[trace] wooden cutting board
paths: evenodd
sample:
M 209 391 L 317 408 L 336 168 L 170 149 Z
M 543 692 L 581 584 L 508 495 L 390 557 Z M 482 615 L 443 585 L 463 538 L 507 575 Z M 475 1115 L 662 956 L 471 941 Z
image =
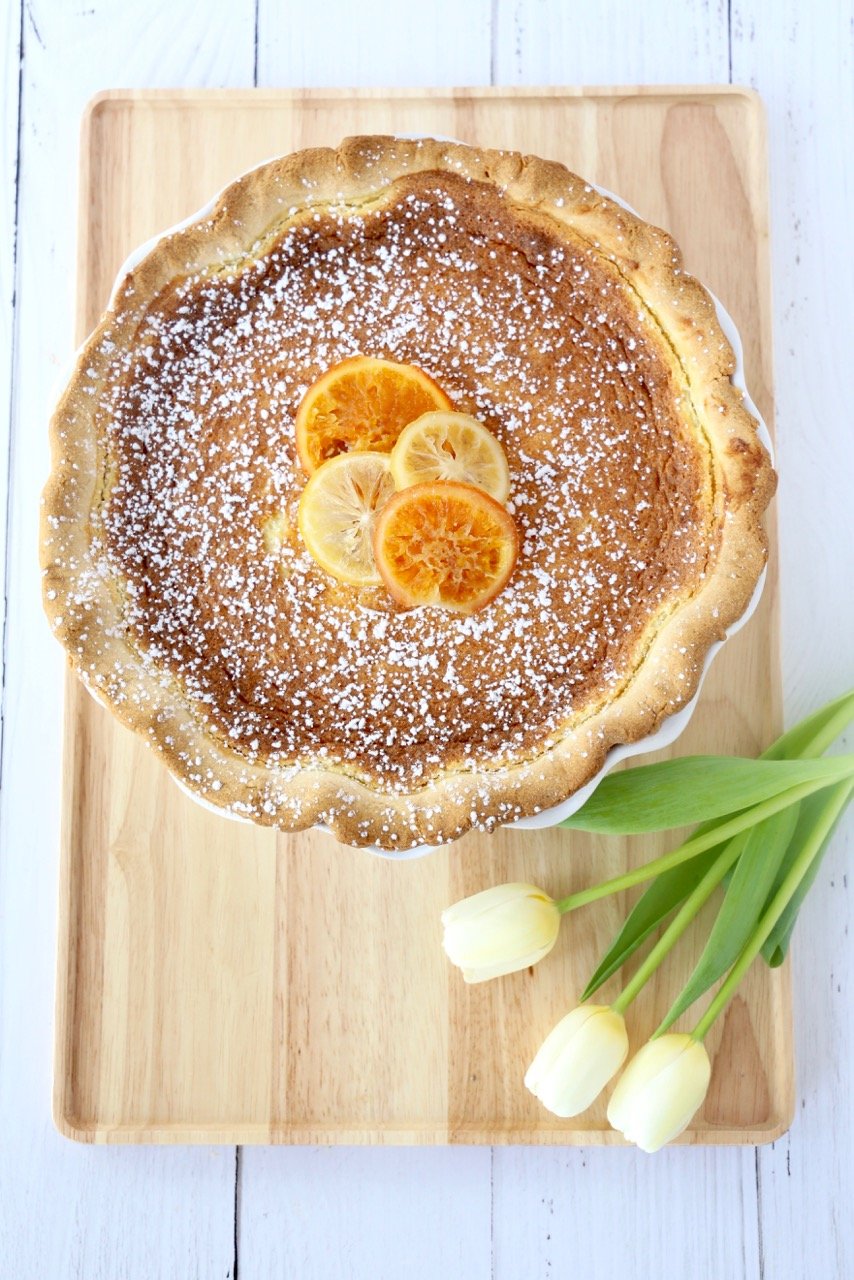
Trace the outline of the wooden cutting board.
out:
M 597 839 L 561 830 L 473 835 L 430 857 L 398 864 L 341 846 L 326 834 L 278 835 L 205 812 L 181 793 L 145 745 L 98 707 L 71 675 L 67 683 L 54 1110 L 57 1127 L 69 1137 L 94 1142 L 599 1143 L 620 1140 L 608 1129 L 602 1100 L 580 1118 L 563 1123 L 541 1108 L 522 1086 L 522 1074 L 547 1031 L 572 1005 L 628 906 L 624 895 L 567 918 L 558 946 L 538 968 L 470 989 L 441 951 L 439 917 L 445 905 L 490 883 L 530 880 L 559 896 L 667 850 L 676 838 Z M 95 326 L 121 262 L 135 245 L 193 212 L 232 177 L 272 155 L 362 132 L 435 133 L 554 158 L 628 199 L 644 216 L 674 232 L 688 264 L 726 303 L 744 336 L 747 381 L 762 413 L 772 421 L 771 340 L 764 121 L 759 100 L 741 89 L 635 89 L 579 90 L 112 92 L 95 99 L 84 121 L 81 178 L 78 337 Z M 787 1127 L 794 1107 L 789 973 L 758 967 L 709 1039 L 715 1068 L 709 1097 L 684 1141 L 753 1143 L 773 1139 Z M 691 725 L 674 750 L 757 753 L 780 726 L 776 557 L 772 555 L 768 585 L 758 613 L 715 662 Z M 697 958 L 700 935 L 692 930 L 628 1015 L 632 1042 L 642 1043 Z

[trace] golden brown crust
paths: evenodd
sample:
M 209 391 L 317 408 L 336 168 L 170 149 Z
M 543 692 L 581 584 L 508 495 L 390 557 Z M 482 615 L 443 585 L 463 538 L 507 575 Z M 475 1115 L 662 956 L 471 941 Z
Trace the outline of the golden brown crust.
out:
M 46 611 L 85 684 L 125 723 L 144 735 L 172 771 L 200 798 L 262 823 L 297 830 L 323 821 L 345 842 L 396 849 L 453 839 L 474 825 L 488 828 L 552 807 L 596 775 L 611 745 L 639 740 L 690 699 L 696 689 L 707 650 L 745 610 L 767 556 L 761 516 L 774 491 L 775 478 L 753 420 L 731 380 L 735 359 L 706 290 L 683 271 L 680 252 L 668 234 L 641 221 L 558 164 L 512 153 L 479 150 L 430 140 L 408 141 L 380 137 L 347 139 L 337 150 L 317 149 L 279 159 L 245 176 L 225 191 L 209 217 L 160 241 L 120 284 L 107 315 L 85 345 L 52 421 L 53 468 L 43 499 L 42 554 Z M 263 760 L 250 762 L 208 731 L 172 674 L 147 670 L 123 634 L 121 584 L 97 573 L 90 554 L 90 513 L 105 478 L 93 408 L 111 361 L 103 336 L 119 347 L 131 344 L 148 302 L 173 279 L 236 261 L 290 216 L 310 206 L 382 204 L 386 188 L 404 175 L 437 170 L 497 185 L 522 218 L 568 227 L 616 270 L 657 323 L 660 339 L 688 385 L 697 431 L 710 445 L 714 470 L 712 502 L 721 537 L 714 564 L 697 591 L 644 638 L 644 659 L 624 688 L 555 738 L 539 757 L 493 769 L 447 771 L 429 785 L 406 793 L 383 792 L 346 767 L 315 762 L 272 771 Z

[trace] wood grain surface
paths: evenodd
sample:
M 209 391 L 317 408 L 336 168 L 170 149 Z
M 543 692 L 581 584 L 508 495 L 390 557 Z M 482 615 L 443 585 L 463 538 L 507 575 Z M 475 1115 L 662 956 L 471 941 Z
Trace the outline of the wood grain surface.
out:
M 283 836 L 205 812 L 182 794 L 144 744 L 113 721 L 71 677 L 67 689 L 55 1096 L 55 1120 L 65 1135 L 96 1142 L 600 1143 L 618 1140 L 604 1120 L 604 1100 L 575 1121 L 558 1122 L 522 1088 L 524 1070 L 547 1031 L 573 1003 L 627 904 L 611 900 L 569 918 L 556 951 L 534 971 L 467 988 L 440 951 L 439 913 L 450 902 L 493 882 L 526 878 L 560 895 L 667 849 L 673 837 L 603 841 L 560 830 L 473 835 L 422 861 L 393 863 L 339 845 L 323 833 Z M 745 91 L 629 90 L 400 92 L 110 93 L 93 104 L 84 130 L 78 328 L 81 339 L 99 317 L 119 264 L 134 245 L 190 213 L 232 177 L 273 153 L 330 142 L 352 132 L 432 132 L 553 157 L 621 195 L 678 237 L 690 269 L 722 297 L 743 334 L 748 385 L 768 422 L 772 415 L 764 127 L 759 102 Z M 758 967 L 709 1040 L 715 1068 L 710 1096 L 685 1142 L 759 1142 L 779 1136 L 793 1112 L 788 975 Z M 716 661 L 690 728 L 674 750 L 756 753 L 780 726 L 776 564 L 758 614 Z M 630 1035 L 638 1045 L 653 1027 L 697 957 L 696 928 L 630 1012 Z

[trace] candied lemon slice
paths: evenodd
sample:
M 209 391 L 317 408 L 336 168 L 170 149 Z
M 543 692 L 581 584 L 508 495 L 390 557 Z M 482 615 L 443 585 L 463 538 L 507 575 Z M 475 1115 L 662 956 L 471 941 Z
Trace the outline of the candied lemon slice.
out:
M 379 512 L 374 531 L 374 559 L 383 581 L 395 600 L 406 607 L 435 605 L 463 613 L 472 613 L 486 606 L 507 584 L 518 555 L 518 535 L 514 521 L 507 511 L 483 490 L 458 482 L 435 481 L 422 483 L 396 492 Z
M 296 445 L 303 466 L 310 475 L 328 459 L 343 453 L 359 451 L 390 452 L 404 426 L 429 410 L 452 409 L 452 402 L 431 377 L 415 366 L 359 355 L 339 362 L 315 381 L 305 394 L 298 408 L 295 421 Z
M 316 561 L 328 572 L 340 580 L 353 585 L 377 585 L 382 581 L 374 562 L 372 536 L 377 515 L 395 491 L 387 454 L 374 451 L 340 455 L 326 462 L 310 477 L 300 498 L 298 524 L 305 545 Z
M 391 454 L 391 470 L 398 489 L 429 481 L 442 480 L 471 484 L 485 491 L 498 502 L 505 502 L 509 493 L 509 473 L 506 457 L 500 443 L 484 425 L 470 415 L 449 411 L 431 411 L 421 415 L 401 432 Z

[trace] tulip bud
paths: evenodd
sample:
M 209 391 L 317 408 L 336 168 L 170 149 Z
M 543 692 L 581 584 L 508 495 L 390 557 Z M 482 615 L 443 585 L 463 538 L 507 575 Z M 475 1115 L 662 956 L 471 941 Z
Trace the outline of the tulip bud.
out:
M 525 1085 L 550 1111 L 563 1118 L 569 1118 L 584 1111 L 617 1072 L 628 1053 L 628 1039 L 623 1016 L 608 1006 L 584 1004 L 571 1012 L 554 1027 L 540 1048 L 525 1076 Z
M 664 1035 L 648 1042 L 631 1061 L 618 1082 L 610 1101 L 607 1114 L 610 1124 L 647 1153 L 655 1152 L 684 1130 L 705 1098 L 711 1074 L 711 1064 L 703 1043 L 687 1033 Z
M 450 960 L 463 970 L 465 982 L 475 983 L 523 969 L 538 962 L 550 951 L 557 939 L 561 917 L 554 900 L 537 887 L 527 884 L 511 883 L 493 887 L 462 900 L 446 909 L 441 917 L 444 928 L 443 946 Z

